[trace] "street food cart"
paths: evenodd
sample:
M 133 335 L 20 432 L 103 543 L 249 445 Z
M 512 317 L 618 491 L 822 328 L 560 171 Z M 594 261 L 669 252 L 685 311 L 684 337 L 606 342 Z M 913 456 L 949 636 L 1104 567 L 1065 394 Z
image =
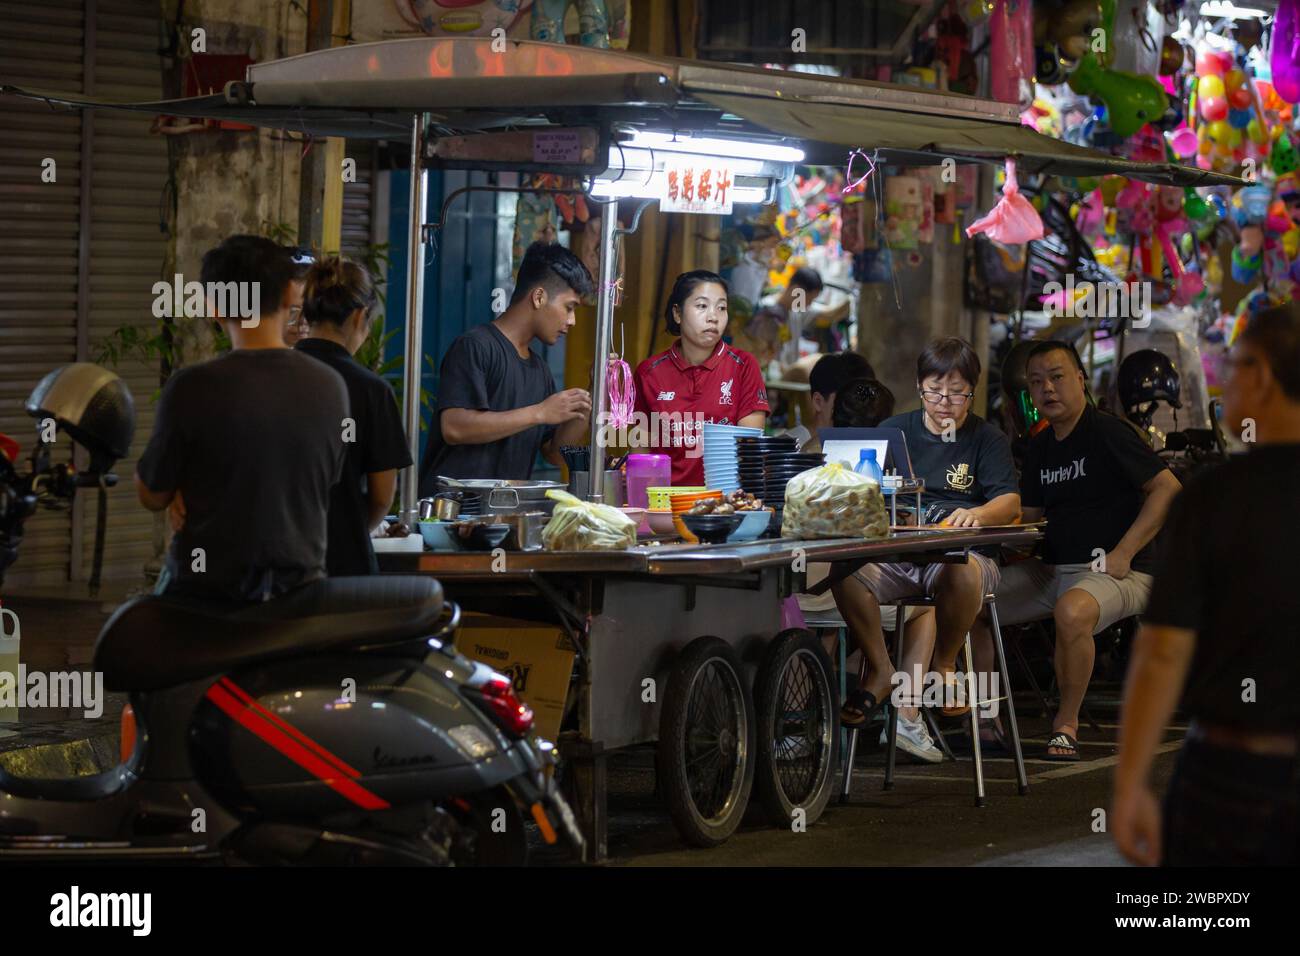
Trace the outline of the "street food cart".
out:
M 835 578 L 869 561 L 962 561 L 971 547 L 1025 547 L 1037 540 L 1037 528 L 900 531 L 885 539 L 768 540 L 722 545 L 645 545 L 619 552 L 393 553 L 379 555 L 383 572 L 432 574 L 463 608 L 562 626 L 577 655 L 560 746 L 592 860 L 606 853 L 606 762 L 614 750 L 656 741 L 660 790 L 683 837 L 700 846 L 722 841 L 743 817 L 753 788 L 767 817 L 776 824 L 814 823 L 833 791 L 838 745 L 838 694 L 826 653 L 807 632 L 781 631 L 780 600 L 802 589 L 803 572 L 809 562 L 835 562 Z
M 418 462 L 424 263 L 434 228 L 427 218 L 426 171 L 431 167 L 546 172 L 581 178 L 589 202 L 639 199 L 641 208 L 663 195 L 663 179 L 683 155 L 717 160 L 732 171 L 735 201 L 766 202 L 799 162 L 840 164 L 852 149 L 874 164 L 1000 163 L 1013 155 L 1021 172 L 1082 176 L 1112 173 L 1181 187 L 1236 181 L 1230 177 L 1177 165 L 1137 163 L 1045 137 L 1020 124 L 1015 106 L 909 87 L 564 45 L 467 37 L 402 39 L 327 49 L 250 66 L 245 79 L 214 95 L 150 103 L 115 103 L 73 94 L 0 86 L 0 92 L 44 101 L 52 108 L 118 108 L 284 129 L 308 135 L 409 141 L 411 169 L 403 404 L 412 457 Z M 605 754 L 670 732 L 675 740 L 659 745 L 661 783 L 679 828 L 700 844 L 726 836 L 744 809 L 756 763 L 760 795 L 774 815 L 797 805 L 815 819 L 829 790 L 839 708 L 806 634 L 778 633 L 780 599 L 795 590 L 805 561 L 838 561 L 840 570 L 866 561 L 951 559 L 974 546 L 1030 543 L 1034 530 L 908 531 L 882 540 L 762 541 L 743 545 L 639 547 L 616 553 L 519 553 L 494 570 L 492 555 L 384 554 L 385 572 L 436 574 L 458 602 L 564 625 L 578 654 L 575 732 L 564 742 L 578 781 L 580 808 L 596 858 L 605 851 Z M 759 725 L 771 714 L 773 653 L 804 661 L 803 675 L 825 684 L 806 690 L 798 724 L 778 731 L 795 742 L 798 779 L 783 777 L 771 747 L 773 730 L 755 736 L 749 688 L 760 702 Z M 614 249 L 620 231 L 615 214 L 602 217 L 593 395 L 601 411 L 615 302 Z M 402 514 L 413 526 L 417 512 L 417 465 L 401 475 Z M 687 767 L 684 758 L 707 726 L 712 768 Z M 602 471 L 593 469 L 591 491 L 600 495 Z M 598 446 L 599 414 L 593 414 L 591 442 Z

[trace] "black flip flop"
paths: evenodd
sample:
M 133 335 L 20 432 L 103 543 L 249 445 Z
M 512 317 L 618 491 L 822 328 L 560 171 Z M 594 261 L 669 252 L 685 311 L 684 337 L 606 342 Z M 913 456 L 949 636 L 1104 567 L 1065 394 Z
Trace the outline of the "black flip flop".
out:
M 867 726 L 877 711 L 887 702 L 888 698 L 877 700 L 874 694 L 862 688 L 858 688 L 848 694 L 841 708 L 841 726 L 847 729 L 860 729 Z M 846 712 L 862 714 L 859 720 L 846 716 Z
M 1064 732 L 1055 732 L 1048 740 L 1042 758 L 1047 761 L 1064 762 L 1078 762 L 1080 759 L 1077 740 Z M 1066 754 L 1055 754 L 1050 752 L 1052 748 L 1071 751 Z

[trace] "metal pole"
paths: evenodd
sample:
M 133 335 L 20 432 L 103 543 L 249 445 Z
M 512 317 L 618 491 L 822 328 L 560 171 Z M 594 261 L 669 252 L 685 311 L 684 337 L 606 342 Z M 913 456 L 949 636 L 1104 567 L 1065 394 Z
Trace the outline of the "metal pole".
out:
M 601 223 L 601 253 L 595 343 L 591 425 L 590 432 L 591 463 L 589 467 L 589 496 L 603 500 L 604 452 L 599 443 L 602 422 L 601 413 L 607 390 L 608 357 L 611 347 L 614 301 L 616 234 L 618 203 L 614 199 L 603 208 Z
M 422 361 L 423 357 L 422 334 L 424 280 L 425 225 L 427 217 L 427 175 L 422 154 L 428 131 L 428 113 L 421 112 L 413 118 L 410 163 L 411 176 L 409 197 L 408 264 L 406 299 L 406 341 L 403 378 L 403 406 L 404 420 L 412 462 L 402 477 L 400 493 L 400 518 L 414 528 L 418 514 L 418 494 Z

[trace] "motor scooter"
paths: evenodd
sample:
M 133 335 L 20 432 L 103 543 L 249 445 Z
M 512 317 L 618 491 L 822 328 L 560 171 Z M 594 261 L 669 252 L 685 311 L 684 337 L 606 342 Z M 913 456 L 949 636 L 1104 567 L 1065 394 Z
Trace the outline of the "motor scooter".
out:
M 128 692 L 137 728 L 135 748 L 119 766 L 95 775 L 55 780 L 17 777 L 0 769 L 0 859 L 77 862 L 201 860 L 250 864 L 357 865 L 521 864 L 527 857 L 526 813 L 548 844 L 566 837 L 581 856 L 583 836 L 554 779 L 555 749 L 531 735 L 533 712 L 515 696 L 510 679 L 457 653 L 453 642 L 461 614 L 435 579 L 411 575 L 323 579 L 270 601 L 246 605 L 155 595 L 134 598 L 117 609 L 99 635 L 93 659 L 107 689 Z M 46 499 L 98 483 L 129 446 L 129 393 L 115 374 L 80 362 L 50 373 L 28 400 L 29 413 L 51 419 L 89 449 L 96 473 L 58 481 L 39 451 L 33 453 L 33 473 L 21 477 L 6 456 L 0 453 L 0 572 L 17 557 L 23 519 Z

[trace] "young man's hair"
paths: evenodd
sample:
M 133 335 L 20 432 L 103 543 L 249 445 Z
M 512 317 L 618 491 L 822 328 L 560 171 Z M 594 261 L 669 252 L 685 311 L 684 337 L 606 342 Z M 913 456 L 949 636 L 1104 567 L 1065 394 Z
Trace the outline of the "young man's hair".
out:
M 800 267 L 795 272 L 787 285 L 791 288 L 802 288 L 807 292 L 810 298 L 814 297 L 824 289 L 824 283 L 820 274 L 817 270 L 807 267 Z
M 520 264 L 515 287 L 510 303 L 514 305 L 528 296 L 537 287 L 542 287 L 548 296 L 555 296 L 569 289 L 585 300 L 594 294 L 594 282 L 586 266 L 579 257 L 559 244 L 536 241 L 528 247 Z
M 296 267 L 288 249 L 269 239 L 251 235 L 242 234 L 229 237 L 205 254 L 202 260 L 200 279 L 206 289 L 212 282 L 226 287 L 230 283 L 259 283 L 259 307 L 261 315 L 269 315 L 279 311 L 282 305 L 286 288 L 295 277 Z
M 917 380 L 918 384 L 931 377 L 943 378 L 953 371 L 957 372 L 973 387 L 978 383 L 981 371 L 981 361 L 974 349 L 966 340 L 954 336 L 933 340 L 920 354 L 917 361 Z
M 371 278 L 365 269 L 355 262 L 339 257 L 327 257 L 310 266 L 306 274 L 303 304 L 303 315 L 309 326 L 322 323 L 340 326 L 358 309 L 371 309 L 378 300 Z
M 1262 355 L 1287 399 L 1293 402 L 1300 402 L 1300 303 L 1290 302 L 1268 309 L 1250 318 L 1238 338 L 1239 342 L 1251 345 Z
M 704 270 L 692 270 L 677 276 L 665 307 L 665 319 L 667 332 L 672 335 L 681 335 L 681 326 L 675 314 L 684 304 L 698 286 L 704 284 L 717 284 L 723 288 L 725 294 L 729 294 L 728 285 L 722 277 L 710 271 Z
M 813 367 L 809 375 L 810 391 L 826 398 L 837 392 L 851 381 L 861 378 L 872 379 L 876 378 L 873 368 L 864 356 L 856 352 L 847 351 L 823 355 Z
M 857 378 L 836 391 L 832 417 L 832 426 L 838 428 L 874 428 L 893 414 L 895 400 L 893 395 L 885 385 L 871 378 Z

